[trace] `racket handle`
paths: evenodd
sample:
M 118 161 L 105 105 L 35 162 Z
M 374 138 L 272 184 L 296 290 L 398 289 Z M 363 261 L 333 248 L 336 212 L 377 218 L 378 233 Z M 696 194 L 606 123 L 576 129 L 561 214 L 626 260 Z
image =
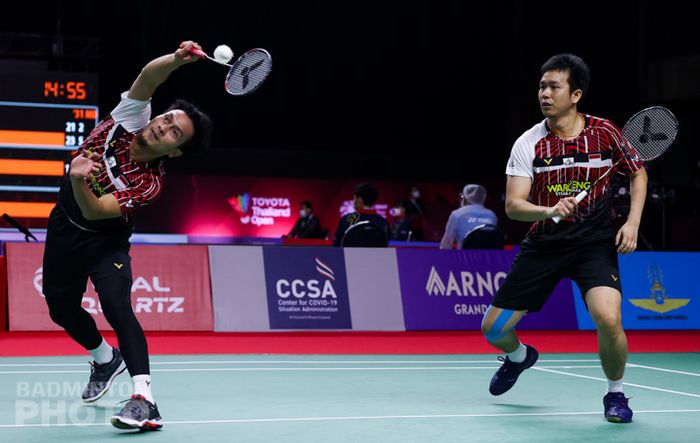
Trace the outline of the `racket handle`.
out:
M 195 48 L 193 47 L 188 51 L 189 53 L 198 57 L 201 59 L 207 58 L 207 54 L 203 51 Z
M 580 192 L 580 193 L 576 195 L 575 200 L 577 204 L 581 202 L 588 194 L 588 192 L 584 190 Z M 562 219 L 562 217 L 558 215 L 553 217 L 552 216 L 552 220 L 556 223 L 559 223 Z

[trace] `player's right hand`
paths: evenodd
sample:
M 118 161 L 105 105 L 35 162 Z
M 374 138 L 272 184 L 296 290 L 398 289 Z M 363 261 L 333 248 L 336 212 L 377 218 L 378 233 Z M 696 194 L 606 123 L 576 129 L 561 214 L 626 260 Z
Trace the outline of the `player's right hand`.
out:
M 198 61 L 199 57 L 189 52 L 191 49 L 202 50 L 201 46 L 197 43 L 189 40 L 188 41 L 184 41 L 180 44 L 178 49 L 174 53 L 176 60 L 180 63 L 184 64 Z
M 572 215 L 575 209 L 578 204 L 576 201 L 575 197 L 566 197 L 559 201 L 556 205 L 550 208 L 550 213 L 548 217 L 549 218 L 556 216 L 558 216 L 562 218 L 566 218 Z
M 84 153 L 77 156 L 71 161 L 69 174 L 70 178 L 83 179 L 92 177 L 99 174 L 103 166 L 99 161 L 101 157 L 96 153 L 92 153 L 87 155 Z

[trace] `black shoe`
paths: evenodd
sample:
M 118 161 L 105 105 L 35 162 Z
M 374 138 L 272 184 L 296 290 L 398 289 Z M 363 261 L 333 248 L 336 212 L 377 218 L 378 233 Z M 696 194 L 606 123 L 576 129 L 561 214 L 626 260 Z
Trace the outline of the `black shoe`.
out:
M 521 373 L 535 364 L 538 359 L 539 354 L 535 348 L 529 345 L 525 345 L 527 349 L 527 353 L 524 361 L 520 363 L 514 363 L 507 356 L 504 358 L 499 356 L 498 359 L 504 363 L 494 375 L 491 380 L 489 391 L 492 395 L 500 395 L 506 392 L 513 387 Z
M 115 427 L 121 429 L 138 429 L 146 431 L 151 430 L 158 430 L 162 428 L 162 419 L 156 405 L 148 401 L 142 395 L 135 394 L 131 398 L 119 413 L 115 414 L 111 419 L 111 424 Z
M 628 405 L 628 400 L 622 392 L 610 392 L 605 395 L 603 400 L 604 408 L 604 415 L 609 422 L 620 423 L 628 423 L 632 421 L 633 412 Z
M 84 390 L 82 396 L 82 400 L 87 403 L 94 402 L 103 396 L 111 386 L 114 379 L 126 369 L 126 365 L 119 350 L 113 347 L 113 358 L 110 362 L 103 364 L 98 364 L 95 362 L 91 362 L 91 373 L 89 381 Z

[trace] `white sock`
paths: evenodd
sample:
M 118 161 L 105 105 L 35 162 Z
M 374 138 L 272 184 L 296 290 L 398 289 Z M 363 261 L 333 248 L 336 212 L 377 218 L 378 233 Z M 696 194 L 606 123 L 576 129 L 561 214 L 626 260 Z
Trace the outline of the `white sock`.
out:
M 146 374 L 136 375 L 132 377 L 134 388 L 134 393 L 142 396 L 151 403 L 155 404 L 155 402 L 151 390 L 151 376 Z
M 623 392 L 622 383 L 623 385 L 623 379 L 617 380 L 618 381 L 609 380 L 608 378 L 608 392 Z
M 113 358 L 113 353 L 112 348 L 103 338 L 101 344 L 97 348 L 88 351 L 92 356 L 94 360 L 97 364 L 103 364 L 111 362 Z
M 527 353 L 527 348 L 521 343 L 520 343 L 518 348 L 514 351 L 509 353 L 507 353 L 508 358 L 513 362 L 516 363 L 521 363 L 526 359 Z

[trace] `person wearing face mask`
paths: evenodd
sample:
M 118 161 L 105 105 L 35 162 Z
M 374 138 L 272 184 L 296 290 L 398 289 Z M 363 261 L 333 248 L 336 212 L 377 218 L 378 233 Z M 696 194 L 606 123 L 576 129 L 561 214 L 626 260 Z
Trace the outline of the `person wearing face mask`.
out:
M 289 238 L 322 238 L 325 236 L 325 232 L 322 228 L 318 218 L 313 213 L 313 206 L 311 202 L 307 201 L 302 201 L 300 205 L 299 217 L 294 226 L 288 235 Z
M 425 204 L 421 194 L 420 189 L 416 186 L 411 186 L 409 189 L 409 193 L 408 198 L 405 203 L 405 209 L 406 217 L 410 224 L 411 239 L 420 241 L 424 239 L 424 220 Z

